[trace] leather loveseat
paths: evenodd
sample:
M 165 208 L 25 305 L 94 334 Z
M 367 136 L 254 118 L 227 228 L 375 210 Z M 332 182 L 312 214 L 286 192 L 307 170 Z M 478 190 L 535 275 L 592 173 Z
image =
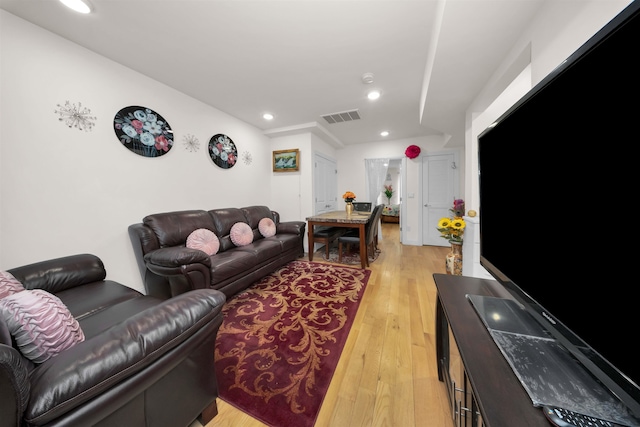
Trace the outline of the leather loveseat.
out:
M 218 393 L 214 365 L 215 340 L 222 321 L 221 310 L 226 298 L 222 293 L 210 289 L 190 292 L 168 300 L 154 298 L 106 278 L 106 271 L 101 260 L 94 255 L 81 254 L 36 263 L 3 271 L 0 284 L 6 289 L 7 276 L 24 287 L 2 296 L 0 304 L 0 425 L 20 427 L 31 426 L 80 426 L 187 427 L 198 417 L 204 425 L 217 414 L 216 399 Z M 18 294 L 22 298 L 43 294 L 50 301 L 53 294 L 65 306 L 81 328 L 84 339 L 41 362 L 23 354 L 32 354 L 16 343 L 19 335 L 12 332 L 11 325 L 16 319 L 32 325 L 34 321 L 19 311 L 7 316 L 9 308 L 15 309 Z M 49 334 L 56 335 L 65 322 L 57 319 L 49 324 Z M 32 314 L 33 309 L 25 306 L 23 311 Z
M 280 215 L 266 206 L 250 206 L 242 208 L 178 211 L 147 215 L 141 223 L 129 225 L 129 232 L 134 251 L 147 293 L 162 298 L 169 298 L 194 289 L 211 288 L 222 291 L 228 298 L 245 289 L 258 280 L 291 261 L 304 256 L 304 240 L 306 221 L 280 222 Z M 219 245 L 216 253 L 209 255 L 201 250 L 187 247 L 187 240 L 194 231 L 204 229 L 214 233 Z M 251 243 L 239 247 L 232 240 L 232 230 L 237 223 L 246 223 L 252 236 Z M 275 235 L 264 237 L 260 229 L 260 223 L 264 218 L 271 219 Z

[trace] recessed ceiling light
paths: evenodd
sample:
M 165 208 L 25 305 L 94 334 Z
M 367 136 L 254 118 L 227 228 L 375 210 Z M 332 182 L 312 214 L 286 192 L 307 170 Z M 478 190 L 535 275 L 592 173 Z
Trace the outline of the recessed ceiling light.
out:
M 380 96 L 380 92 L 377 90 L 372 90 L 374 91 L 370 91 L 367 96 L 370 100 L 375 100 L 379 98 Z
M 263 116 L 264 119 L 267 120 L 272 120 L 274 118 L 273 114 L 269 113 L 264 113 Z
M 387 131 L 383 131 L 379 134 L 384 137 L 385 137 L 389 135 L 389 132 Z
M 81 0 L 60 0 L 64 5 L 79 13 L 87 14 L 91 12 L 91 8 L 89 6 L 85 1 Z

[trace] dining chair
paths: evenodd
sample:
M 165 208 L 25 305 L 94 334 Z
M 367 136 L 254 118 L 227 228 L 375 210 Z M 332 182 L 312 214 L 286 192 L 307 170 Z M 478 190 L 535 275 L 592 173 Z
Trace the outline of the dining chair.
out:
M 324 243 L 325 247 L 326 259 L 329 259 L 330 255 L 330 247 L 339 237 L 345 233 L 346 229 L 341 227 L 331 227 L 323 226 L 314 228 L 314 233 L 313 235 L 314 243 Z
M 373 253 L 376 249 L 376 243 L 381 213 L 384 205 L 381 204 L 374 207 L 370 219 L 365 226 L 365 254 L 360 254 L 361 257 L 365 256 L 366 266 L 369 266 L 369 253 Z M 343 245 L 357 245 L 359 248 L 360 242 L 359 230 L 352 230 L 338 238 L 338 262 L 342 262 Z

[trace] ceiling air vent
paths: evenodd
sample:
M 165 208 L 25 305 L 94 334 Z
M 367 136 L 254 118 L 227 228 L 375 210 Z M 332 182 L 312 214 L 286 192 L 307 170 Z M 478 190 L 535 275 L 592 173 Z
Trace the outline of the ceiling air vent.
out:
M 345 122 L 349 121 L 358 120 L 361 118 L 357 109 L 355 110 L 348 111 L 336 113 L 334 113 L 321 116 L 330 124 Z

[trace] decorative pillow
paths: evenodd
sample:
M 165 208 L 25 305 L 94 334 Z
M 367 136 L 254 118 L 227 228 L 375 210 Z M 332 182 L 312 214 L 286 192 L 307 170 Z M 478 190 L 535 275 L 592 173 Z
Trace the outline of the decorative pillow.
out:
M 244 246 L 252 243 L 253 239 L 253 232 L 251 228 L 247 223 L 241 222 L 236 222 L 232 227 L 230 231 L 230 238 L 233 243 L 237 246 Z
M 23 286 L 13 275 L 9 273 L 4 271 L 0 271 L 0 300 L 6 297 L 16 293 L 24 290 Z
M 201 228 L 193 231 L 188 237 L 186 243 L 186 247 L 200 250 L 206 253 L 210 256 L 215 254 L 219 251 L 220 244 L 219 240 L 215 233 L 207 229 Z
M 19 292 L 0 300 L 0 314 L 3 318 L 21 353 L 35 363 L 42 363 L 59 353 L 70 348 L 85 339 L 84 334 L 79 324 L 59 298 L 43 290 L 37 289 Z
M 276 234 L 276 226 L 274 222 L 271 218 L 265 218 L 267 217 L 260 219 L 258 226 L 259 231 L 263 237 L 267 238 L 272 236 Z

